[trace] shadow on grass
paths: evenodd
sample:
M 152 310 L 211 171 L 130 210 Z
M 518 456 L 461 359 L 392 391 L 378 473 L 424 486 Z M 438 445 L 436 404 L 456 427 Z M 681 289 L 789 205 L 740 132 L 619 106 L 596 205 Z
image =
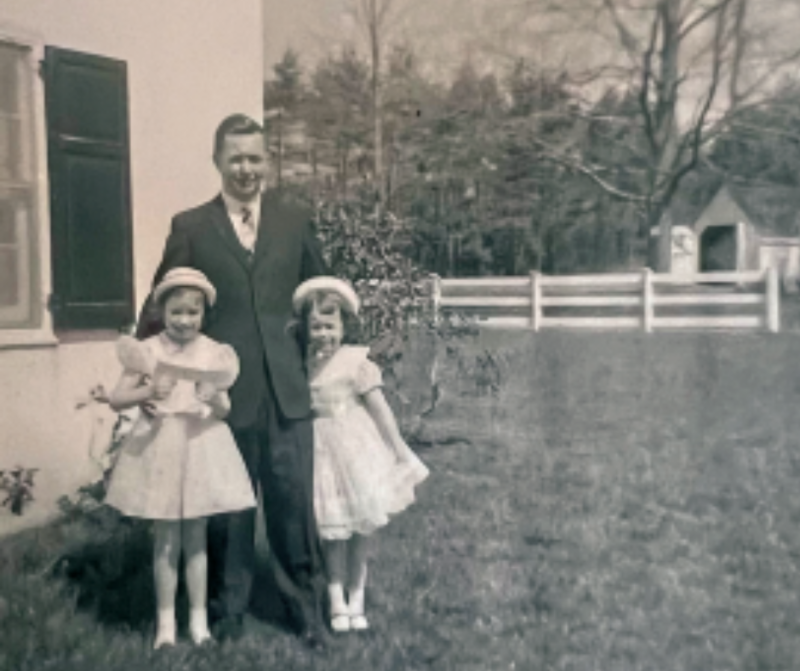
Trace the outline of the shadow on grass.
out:
M 252 592 L 251 602 L 249 611 L 259 621 L 286 632 L 291 632 L 291 626 L 288 612 L 281 599 L 277 583 L 268 558 L 265 554 L 260 554 L 257 559 L 257 563 Z
M 77 609 L 92 615 L 102 626 L 118 630 L 135 630 L 145 632 L 152 628 L 156 609 L 153 579 L 152 542 L 151 526 L 148 522 L 132 521 L 106 516 L 98 533 L 90 533 L 80 542 L 74 542 L 54 564 L 53 575 L 67 584 L 75 592 Z M 258 555 L 250 613 L 262 624 L 286 631 L 290 629 L 288 614 L 281 600 L 268 557 L 263 549 Z M 184 579 L 184 563 L 181 559 L 176 607 L 179 628 L 186 628 L 189 608 Z M 92 527 L 93 522 L 81 523 Z
M 72 544 L 56 562 L 53 569 L 54 575 L 63 580 L 74 590 L 78 609 L 92 614 L 102 625 L 117 629 L 143 630 L 152 625 L 155 608 L 152 571 L 152 540 L 149 524 L 119 520 L 104 523 L 94 539 L 90 536 L 83 541 Z M 83 522 L 91 526 L 96 522 Z

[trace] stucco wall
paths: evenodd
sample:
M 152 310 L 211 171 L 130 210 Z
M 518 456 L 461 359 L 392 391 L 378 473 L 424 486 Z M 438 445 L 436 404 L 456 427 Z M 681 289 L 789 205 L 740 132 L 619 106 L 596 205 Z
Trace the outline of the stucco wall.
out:
M 41 46 L 54 46 L 124 60 L 128 67 L 135 285 L 137 304 L 144 298 L 161 253 L 172 213 L 211 198 L 217 191 L 219 181 L 211 160 L 213 129 L 222 118 L 231 112 L 244 112 L 260 118 L 263 74 L 263 30 L 261 0 L 137 0 L 129 2 L 106 0 L 2 0 L 0 7 L 0 34 Z M 53 346 L 30 349 L 0 348 L 0 470 L 16 463 L 42 468 L 37 489 L 41 500 L 31 512 L 32 518 L 45 512 L 59 494 L 79 483 L 92 468 L 87 453 L 92 428 L 88 412 L 75 412 L 75 401 L 97 382 L 112 384 L 117 374 L 111 337 L 90 341 L 82 337 Z M 43 295 L 49 294 L 49 224 L 45 201 L 39 232 L 42 238 Z M 41 180 L 46 195 L 46 157 L 41 119 L 38 139 Z M 0 532 L 17 524 L 0 509 Z
M 87 398 L 89 389 L 96 384 L 114 384 L 118 371 L 114 358 L 113 344 L 108 342 L 72 343 L 57 347 L 0 351 L 0 377 L 3 381 L 2 404 L 0 411 L 0 468 L 19 466 L 40 469 L 36 476 L 35 501 L 22 518 L 14 518 L 6 508 L 0 510 L 0 534 L 44 519 L 56 510 L 55 503 L 62 494 L 74 492 L 76 488 L 97 478 L 102 472 L 92 459 L 91 453 L 101 454 L 108 442 L 115 417 L 107 407 L 94 404 L 79 410 L 77 404 Z

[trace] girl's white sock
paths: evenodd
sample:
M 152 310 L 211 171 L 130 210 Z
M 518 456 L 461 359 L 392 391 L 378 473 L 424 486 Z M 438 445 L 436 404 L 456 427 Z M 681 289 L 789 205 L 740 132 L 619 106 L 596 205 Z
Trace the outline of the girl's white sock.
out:
M 206 608 L 190 608 L 189 629 L 190 635 L 194 643 L 198 645 L 212 638 L 208 626 L 207 612 Z
M 154 650 L 166 645 L 174 645 L 176 641 L 176 624 L 174 608 L 158 609 L 157 616 L 157 629 L 154 644 Z
M 349 590 L 348 597 L 351 615 L 364 615 L 365 590 L 362 588 L 356 588 Z
M 328 587 L 331 613 L 335 615 L 342 614 L 346 614 L 348 611 L 348 606 L 345 598 L 343 586 L 341 583 L 331 583 Z

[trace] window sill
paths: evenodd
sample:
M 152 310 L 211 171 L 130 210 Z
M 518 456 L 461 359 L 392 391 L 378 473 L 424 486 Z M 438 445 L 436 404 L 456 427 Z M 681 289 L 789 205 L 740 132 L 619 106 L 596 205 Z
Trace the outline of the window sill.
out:
M 22 349 L 52 347 L 57 346 L 59 342 L 52 330 L 44 329 L 0 329 L 0 350 L 11 349 Z
M 98 342 L 115 342 L 122 334 L 120 331 L 111 329 L 99 329 L 95 330 L 75 329 L 69 330 L 60 330 L 56 331 L 55 336 L 59 344 L 68 344 Z
M 47 348 L 70 344 L 96 342 L 114 342 L 120 337 L 121 333 L 113 329 L 99 330 L 75 330 L 54 332 L 45 328 L 32 329 L 0 329 L 0 350 L 17 349 Z

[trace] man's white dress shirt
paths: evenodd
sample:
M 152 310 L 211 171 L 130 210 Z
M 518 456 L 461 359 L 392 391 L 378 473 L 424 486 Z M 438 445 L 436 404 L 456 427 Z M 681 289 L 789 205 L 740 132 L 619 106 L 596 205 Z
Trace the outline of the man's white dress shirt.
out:
M 232 223 L 237 236 L 240 242 L 244 248 L 251 252 L 254 250 L 258 233 L 258 224 L 260 220 L 260 206 L 261 202 L 259 197 L 247 203 L 244 203 L 233 198 L 224 192 L 221 193 L 230 219 Z M 249 211 L 249 216 L 245 218 L 245 210 Z

